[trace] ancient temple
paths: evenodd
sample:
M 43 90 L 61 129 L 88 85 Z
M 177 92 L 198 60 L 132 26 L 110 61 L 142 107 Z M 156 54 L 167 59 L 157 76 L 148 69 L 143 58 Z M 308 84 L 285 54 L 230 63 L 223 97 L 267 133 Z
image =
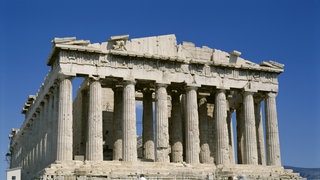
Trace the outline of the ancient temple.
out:
M 51 67 L 37 94 L 29 96 L 22 110 L 25 120 L 19 129 L 14 129 L 10 135 L 10 168 L 21 168 L 22 179 L 45 179 L 74 180 L 99 179 L 137 179 L 138 174 L 144 174 L 147 179 L 222 179 L 235 178 L 245 175 L 249 179 L 300 179 L 299 175 L 283 168 L 281 164 L 276 99 L 278 88 L 278 75 L 283 72 L 284 65 L 273 61 L 265 61 L 257 64 L 241 58 L 239 51 L 226 52 L 204 46 L 198 48 L 191 41 L 178 44 L 174 35 L 169 35 L 130 39 L 128 35 L 113 36 L 106 42 L 92 44 L 88 41 L 74 38 L 56 38 L 52 41 L 53 47 L 46 64 Z M 142 137 L 137 136 L 136 106 L 138 101 L 142 102 Z M 72 81 L 76 78 L 84 79 L 79 87 L 73 87 Z M 73 88 L 78 88 L 77 94 L 73 95 Z

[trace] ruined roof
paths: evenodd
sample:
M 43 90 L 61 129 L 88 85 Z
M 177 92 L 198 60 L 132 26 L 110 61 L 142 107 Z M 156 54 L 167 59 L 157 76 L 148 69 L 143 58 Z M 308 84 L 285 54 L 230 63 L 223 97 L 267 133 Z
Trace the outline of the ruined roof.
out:
M 53 58 L 54 54 L 61 49 L 66 50 L 72 50 L 93 53 L 135 57 L 159 59 L 165 60 L 176 61 L 187 63 L 210 64 L 240 68 L 261 70 L 275 72 L 279 73 L 283 72 L 283 64 L 273 61 L 264 61 L 259 64 L 247 60 L 240 57 L 241 52 L 235 50 L 229 53 L 218 49 L 210 48 L 206 46 L 198 47 L 193 43 L 184 41 L 180 44 L 177 44 L 176 36 L 173 33 L 168 35 L 154 36 L 151 37 L 135 38 L 129 40 L 129 35 L 111 36 L 107 42 L 97 43 L 92 44 L 87 40 L 78 40 L 74 37 L 60 38 L 54 38 L 53 42 L 53 49 L 47 61 L 47 65 L 51 66 L 53 63 Z

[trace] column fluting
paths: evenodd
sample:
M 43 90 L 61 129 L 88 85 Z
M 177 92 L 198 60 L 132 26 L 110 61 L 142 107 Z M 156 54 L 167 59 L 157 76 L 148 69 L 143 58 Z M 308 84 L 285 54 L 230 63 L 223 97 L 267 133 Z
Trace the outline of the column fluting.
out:
M 265 145 L 264 139 L 263 124 L 262 117 L 261 106 L 261 102 L 260 100 L 256 100 L 254 105 L 255 107 L 255 118 L 257 138 L 257 142 L 258 160 L 258 164 L 265 165 L 266 165 L 265 148 L 264 143 Z
M 157 84 L 156 91 L 155 107 L 156 121 L 156 161 L 159 162 L 169 162 L 169 133 L 168 118 L 168 114 L 167 103 L 168 105 L 167 98 L 167 91 L 166 89 L 167 85 L 165 84 Z
M 60 161 L 70 160 L 74 159 L 72 157 L 73 138 L 72 133 L 72 124 L 73 120 L 72 115 L 72 86 L 71 79 L 67 78 L 65 78 L 60 81 L 59 92 L 58 112 L 57 131 L 57 155 L 56 159 Z
M 197 94 L 197 87 L 189 86 L 191 87 L 186 87 L 186 139 L 186 162 L 189 163 L 199 163 L 200 144 L 199 135 L 199 119 L 198 115 Z
M 228 164 L 230 163 L 229 152 L 228 135 L 227 122 L 227 106 L 226 99 L 225 90 L 218 90 L 215 95 L 215 108 L 214 112 L 216 124 L 216 137 L 217 139 L 216 144 L 217 142 L 216 149 L 216 155 L 215 160 L 216 158 L 216 164 Z
M 88 131 L 86 151 L 86 160 L 93 161 L 103 161 L 103 143 L 102 122 L 102 104 L 101 83 L 97 80 L 92 79 L 90 80 L 89 95 L 89 99 L 88 120 Z
M 135 101 L 135 81 L 131 80 L 124 82 L 123 97 L 123 143 L 122 148 L 123 146 L 123 151 L 122 155 L 123 157 L 123 161 L 128 161 L 132 162 L 137 161 L 137 143 L 136 126 L 136 122 Z
M 280 149 L 279 135 L 278 128 L 277 112 L 276 105 L 276 93 L 270 92 L 266 94 L 265 105 L 265 115 L 266 131 L 267 161 L 267 165 L 270 165 L 281 166 Z
M 247 92 L 247 91 L 243 93 L 244 120 L 245 124 L 244 139 L 245 146 L 244 161 L 245 164 L 258 164 L 257 148 L 256 137 L 255 120 L 254 103 L 253 96 L 253 92 Z

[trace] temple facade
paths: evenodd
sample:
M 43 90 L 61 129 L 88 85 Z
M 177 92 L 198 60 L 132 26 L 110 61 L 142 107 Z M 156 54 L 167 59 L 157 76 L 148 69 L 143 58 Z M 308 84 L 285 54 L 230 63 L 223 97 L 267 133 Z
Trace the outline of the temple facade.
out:
M 107 42 L 92 44 L 88 41 L 74 38 L 56 38 L 52 41 L 53 47 L 46 64 L 51 67 L 37 94 L 29 96 L 22 110 L 26 117 L 21 127 L 12 131 L 10 135 L 10 168 L 20 167 L 22 179 L 40 179 L 83 180 L 92 178 L 105 179 L 136 179 L 138 174 L 143 174 L 149 179 L 223 179 L 239 177 L 244 174 L 250 179 L 300 179 L 299 175 L 283 168 L 281 162 L 276 100 L 278 89 L 278 75 L 283 72 L 284 65 L 273 61 L 266 61 L 256 64 L 240 57 L 241 53 L 237 51 L 227 52 L 207 47 L 196 47 L 193 43 L 185 42 L 178 44 L 174 35 L 169 35 L 130 39 L 128 35 L 112 36 Z M 142 102 L 139 108 L 142 112 L 141 138 L 137 136 L 137 121 L 136 117 L 137 102 Z M 72 82 L 75 78 L 83 80 L 79 88 L 74 86 Z M 72 90 L 78 88 L 77 92 Z

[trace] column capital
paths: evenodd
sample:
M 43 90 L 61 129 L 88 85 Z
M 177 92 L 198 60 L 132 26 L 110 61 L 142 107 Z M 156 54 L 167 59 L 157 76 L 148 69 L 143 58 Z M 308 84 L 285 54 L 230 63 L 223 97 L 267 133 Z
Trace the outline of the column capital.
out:
M 151 93 L 151 95 L 154 91 L 154 89 L 148 88 L 143 88 L 142 92 L 143 94 L 147 93 Z
M 94 81 L 99 81 L 101 78 L 98 76 L 89 76 L 88 80 L 89 78 L 89 83 L 96 82 Z
M 243 91 L 242 95 L 243 94 L 244 96 L 251 95 L 252 95 L 256 92 L 250 91 Z
M 123 84 L 126 85 L 130 85 L 131 84 L 135 85 L 136 83 L 137 82 L 133 79 L 129 79 L 127 80 L 123 80 Z
M 168 84 L 164 83 L 156 83 L 156 86 L 157 88 L 162 87 L 167 88 L 168 86 Z
M 186 85 L 185 88 L 185 90 L 189 91 L 190 90 L 197 90 L 198 88 L 198 86 L 194 85 Z
M 270 97 L 274 98 L 278 95 L 277 94 L 276 92 L 266 92 L 265 96 L 266 94 L 266 97 Z
M 216 89 L 216 93 L 220 93 L 221 92 L 226 93 L 226 89 Z
M 63 74 L 59 73 L 57 79 L 59 82 L 60 82 L 65 79 L 73 80 L 71 79 L 73 79 L 73 76 Z

